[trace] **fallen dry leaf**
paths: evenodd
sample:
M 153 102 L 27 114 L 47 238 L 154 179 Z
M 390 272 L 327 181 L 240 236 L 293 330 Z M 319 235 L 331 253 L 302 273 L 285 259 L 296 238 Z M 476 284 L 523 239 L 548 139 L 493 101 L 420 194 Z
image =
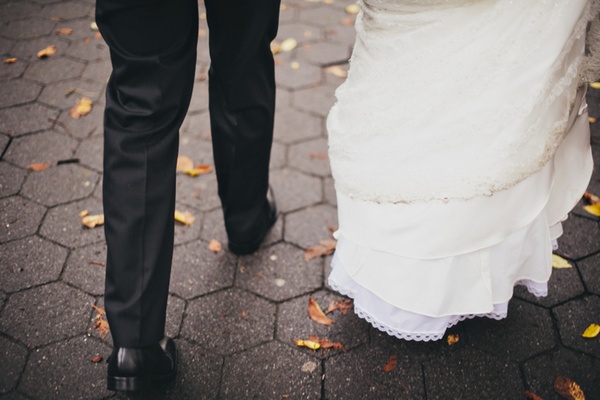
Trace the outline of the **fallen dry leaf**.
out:
M 193 161 L 188 157 L 186 156 L 179 155 L 177 159 L 176 170 L 180 172 L 182 172 L 186 170 L 193 169 L 194 165 Z
M 358 13 L 360 10 L 360 8 L 358 4 L 351 4 L 353 5 L 348 5 L 345 9 L 346 13 L 353 15 L 358 14 Z
M 349 310 L 352 309 L 352 300 L 350 299 L 342 299 L 335 301 L 331 301 L 325 314 L 328 314 L 336 310 L 338 310 L 344 315 L 346 315 Z
M 459 342 L 460 338 L 458 334 L 450 334 L 449 336 L 448 334 L 447 341 L 448 345 L 451 346 Z
M 299 347 L 305 347 L 315 350 L 319 349 L 321 347 L 319 343 L 309 340 L 293 340 L 294 343 Z
M 591 88 L 596 89 L 600 89 L 600 82 L 591 82 L 589 85 Z
M 98 31 L 99 30 L 98 26 L 96 22 L 92 22 L 90 25 L 90 29 L 94 31 Z
M 588 117 L 588 122 L 593 124 L 594 123 L 598 122 L 596 121 L 598 120 L 594 117 Z
M 73 33 L 73 29 L 69 28 L 60 28 L 62 29 L 58 29 L 56 32 L 57 35 L 66 36 L 70 35 Z
M 90 261 L 89 264 L 93 265 L 106 266 L 106 263 L 102 261 Z
M 334 65 L 326 68 L 325 67 L 325 72 L 333 75 L 339 78 L 343 78 L 343 79 L 347 78 L 348 73 L 342 68 L 338 65 Z
M 561 257 L 555 254 L 552 254 L 552 267 L 556 269 L 563 269 L 572 268 L 572 266 L 568 261 Z
M 311 319 L 316 322 L 323 325 L 330 325 L 336 322 L 327 317 L 322 310 L 316 301 L 311 297 L 309 299 L 308 312 Z
M 57 47 L 55 45 L 51 45 L 41 50 L 37 53 L 37 57 L 41 59 L 49 57 L 54 55 L 57 51 Z
M 311 335 L 310 337 L 309 335 L 309 340 L 317 343 L 324 349 L 343 349 L 343 344 L 340 342 L 332 342 L 330 341 L 326 338 L 321 339 L 313 335 Z
M 298 44 L 295 38 L 288 38 L 283 41 L 280 46 L 280 50 L 283 52 L 287 52 L 291 51 L 296 48 Z
M 195 168 L 189 169 L 187 169 L 181 172 L 193 177 L 205 174 L 207 174 L 213 171 L 213 167 L 209 165 L 205 164 L 199 164 L 194 167 Z
M 79 217 L 82 218 L 87 217 L 85 216 L 89 215 L 89 211 L 87 209 L 85 210 L 84 210 L 79 213 Z
M 585 203 L 589 205 L 600 203 L 600 197 L 586 191 L 582 197 Z
M 110 331 L 108 323 L 106 319 L 106 313 L 104 307 L 98 307 L 92 304 L 92 308 L 98 312 L 95 317 L 95 321 L 93 326 L 100 334 L 103 340 Z
M 304 261 L 307 262 L 317 257 L 331 255 L 334 251 L 337 244 L 336 240 L 330 239 L 326 239 L 324 240 L 320 240 L 319 244 L 318 244 L 307 249 L 304 254 Z
M 27 166 L 27 169 L 29 169 L 33 171 L 42 171 L 47 169 L 51 167 L 51 165 L 46 163 L 35 163 Z
M 281 51 L 281 45 L 280 43 L 276 41 L 272 41 L 270 45 L 270 48 L 273 55 L 279 54 Z
M 195 221 L 195 216 L 189 212 L 182 212 L 178 210 L 175 210 L 174 217 L 176 221 L 181 223 L 188 227 Z
M 300 64 L 296 61 L 292 61 L 290 64 L 291 69 L 296 70 L 300 68 Z
M 585 396 L 582 390 L 579 385 L 575 382 L 567 378 L 561 376 L 557 376 L 554 384 L 554 388 L 555 392 L 565 399 L 570 400 L 585 400 Z
M 96 363 L 100 363 L 103 359 L 103 357 L 98 355 L 95 356 L 90 359 L 91 362 Z
M 16 62 L 17 60 L 17 58 L 8 58 L 3 61 L 4 64 L 12 64 Z
M 94 38 L 98 40 L 102 39 L 102 34 L 100 32 L 96 32 L 94 36 Z
M 531 392 L 528 390 L 527 389 L 524 393 L 524 394 L 528 399 L 533 400 L 543 400 L 543 398 L 542 398 L 536 394 Z
M 600 203 L 594 203 L 596 204 L 588 205 L 583 207 L 585 211 L 592 215 L 599 217 L 600 217 Z
M 394 370 L 396 368 L 397 364 L 397 356 L 395 355 L 391 355 L 387 364 L 383 367 L 383 371 L 386 372 L 390 372 Z
M 88 215 L 82 218 L 81 221 L 83 225 L 91 229 L 97 226 L 100 226 L 104 224 L 104 214 L 101 214 L 97 215 Z
M 69 113 L 72 118 L 77 119 L 88 114 L 92 109 L 93 104 L 92 100 L 86 97 L 84 97 L 77 101 L 76 105 L 71 108 Z
M 212 239 L 209 244 L 208 248 L 212 251 L 216 253 L 220 252 L 222 250 L 222 246 L 221 243 L 214 239 Z
M 593 338 L 597 337 L 600 333 L 600 325 L 592 323 L 588 326 L 584 332 L 583 331 L 582 337 L 587 338 Z

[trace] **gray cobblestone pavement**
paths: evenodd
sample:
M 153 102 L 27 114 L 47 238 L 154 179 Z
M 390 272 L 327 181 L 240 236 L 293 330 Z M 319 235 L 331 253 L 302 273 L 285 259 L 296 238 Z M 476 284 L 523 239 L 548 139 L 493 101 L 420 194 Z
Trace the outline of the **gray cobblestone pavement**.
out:
M 353 18 L 344 8 L 355 0 L 283 0 L 278 42 L 295 37 L 298 47 L 276 55 L 277 107 L 272 164 L 272 181 L 282 216 L 257 254 L 238 258 L 224 250 L 216 254 L 207 249 L 212 238 L 226 243 L 214 173 L 196 177 L 178 175 L 176 207 L 197 217 L 189 228 L 178 224 L 166 332 L 177 340 L 181 366 L 176 386 L 158 392 L 126 396 L 105 390 L 106 363 L 90 361 L 94 356 L 108 357 L 112 342 L 94 328 L 96 312 L 91 306 L 102 307 L 105 249 L 103 228 L 83 228 L 79 213 L 101 214 L 102 124 L 104 88 L 110 69 L 107 46 L 91 27 L 94 15 L 94 0 L 0 0 L 0 54 L 3 60 L 17 58 L 16 63 L 0 63 L 0 399 L 126 399 L 524 399 L 526 389 L 546 399 L 560 399 L 552 387 L 556 376 L 568 377 L 579 384 L 589 399 L 600 399 L 600 340 L 580 337 L 590 323 L 600 323 L 600 219 L 585 212 L 580 203 L 566 222 L 558 253 L 569 260 L 574 268 L 554 270 L 547 299 L 537 299 L 519 288 L 510 304 L 507 320 L 467 320 L 450 330 L 461 339 L 451 347 L 446 339 L 433 343 L 402 342 L 379 332 L 353 314 L 334 313 L 335 325 L 318 325 L 309 319 L 306 310 L 310 296 L 323 307 L 340 297 L 325 284 L 331 257 L 303 261 L 303 250 L 330 236 L 330 229 L 337 225 L 335 193 L 326 156 L 325 117 L 334 100 L 334 89 L 343 81 L 325 68 L 336 64 L 345 72 L 354 39 Z M 209 65 L 206 22 L 201 19 L 197 77 L 191 108 L 182 128 L 180 153 L 199 163 L 212 164 L 208 112 L 206 72 Z M 345 349 L 311 350 L 294 346 L 293 339 L 308 339 L 310 334 L 343 343 Z M 600 123 L 592 125 L 596 165 L 589 191 L 600 196 Z M 95 103 L 91 113 L 76 120 L 68 111 L 84 95 Z M 600 90 L 589 91 L 590 115 L 600 118 Z M 56 55 L 38 60 L 37 52 L 50 45 L 57 46 Z M 392 355 L 397 357 L 397 367 L 389 373 L 382 370 Z M 51 168 L 36 172 L 27 168 L 34 163 L 48 163 Z M 72 28 L 70 36 L 55 33 L 62 28 Z

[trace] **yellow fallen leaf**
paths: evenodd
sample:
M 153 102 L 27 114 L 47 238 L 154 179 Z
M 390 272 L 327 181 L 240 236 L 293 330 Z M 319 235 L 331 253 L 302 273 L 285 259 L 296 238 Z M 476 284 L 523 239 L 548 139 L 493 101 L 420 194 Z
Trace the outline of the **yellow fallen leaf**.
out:
M 280 43 L 276 41 L 272 41 L 270 45 L 270 48 L 273 55 L 279 54 L 281 51 L 281 45 Z
M 84 210 L 79 213 L 79 217 L 82 218 L 83 218 L 89 215 L 89 211 L 87 210 L 88 209 Z
M 283 11 L 288 9 L 288 6 L 285 4 L 281 3 L 280 6 L 280 11 Z
M 96 22 L 92 22 L 90 25 L 90 29 L 94 31 L 98 31 L 99 30 L 98 26 Z
M 593 338 L 597 337 L 600 333 L 600 325 L 592 323 L 588 326 L 584 332 L 583 331 L 582 337 L 587 338 Z
M 558 375 L 554 383 L 554 388 L 555 392 L 565 399 L 570 400 L 585 400 L 585 396 L 580 386 L 575 382 L 567 378 Z
M 175 210 L 174 217 L 176 221 L 181 223 L 189 227 L 195 220 L 195 219 L 194 215 L 186 211 L 187 212 L 182 212 L 178 210 Z
M 104 224 L 104 214 L 101 214 L 97 215 L 87 215 L 83 217 L 81 221 L 83 225 L 91 229 L 97 226 L 100 226 Z
M 208 247 L 209 249 L 215 253 L 217 253 L 221 251 L 222 250 L 222 246 L 220 242 L 214 239 L 212 239 L 209 244 Z
M 42 171 L 47 169 L 51 167 L 51 165 L 46 163 L 35 163 L 27 166 L 27 168 L 33 171 Z
M 96 310 L 97 314 L 94 319 L 95 321 L 93 326 L 100 334 L 103 340 L 110 331 L 109 325 L 106 318 L 106 313 L 104 307 L 98 307 L 92 304 L 92 308 Z
M 315 350 L 319 349 L 321 346 L 319 343 L 311 341 L 312 340 L 294 340 L 294 342 L 297 346 L 301 347 L 305 347 Z
M 37 57 L 41 59 L 49 57 L 53 55 L 57 52 L 57 48 L 55 45 L 51 45 L 41 50 L 37 53 Z
M 451 346 L 459 342 L 460 338 L 458 334 L 450 334 L 449 336 L 448 334 L 447 341 L 448 345 Z
M 297 42 L 295 38 L 288 38 L 283 41 L 280 46 L 281 51 L 286 52 L 292 51 L 292 50 L 296 48 L 298 43 Z
M 329 67 L 325 68 L 325 72 L 329 73 L 339 78 L 343 78 L 343 79 L 347 78 L 347 71 L 346 71 L 338 65 L 334 65 Z
M 600 203 L 594 203 L 596 204 L 588 205 L 583 207 L 585 211 L 592 215 L 599 217 L 600 217 Z
M 572 268 L 572 266 L 568 261 L 561 257 L 555 254 L 552 254 L 552 267 L 556 269 L 565 269 Z
M 200 19 L 202 20 L 206 20 L 206 12 L 202 12 L 199 16 Z
M 199 175 L 206 174 L 212 172 L 213 168 L 211 166 L 204 164 L 200 164 L 195 167 L 191 169 L 187 169 L 182 171 L 184 173 L 190 176 L 194 177 Z
M 397 360 L 398 360 L 396 355 L 391 355 L 389 359 L 387 364 L 383 367 L 383 371 L 386 372 L 390 372 L 394 370 L 397 366 Z
M 308 312 L 311 319 L 316 322 L 323 325 L 330 325 L 336 322 L 327 317 L 322 310 L 316 301 L 311 297 L 309 300 Z
M 57 35 L 66 36 L 70 35 L 73 33 L 73 29 L 69 28 L 60 28 L 62 29 L 58 29 L 56 32 Z
M 589 85 L 591 88 L 596 89 L 600 89 L 600 82 L 591 82 Z
M 71 108 L 69 113 L 72 118 L 77 119 L 88 114 L 92 109 L 93 104 L 91 99 L 84 97 L 77 101 L 76 105 Z
M 596 123 L 597 121 L 598 120 L 594 117 L 588 117 L 588 122 L 591 123 Z
M 295 70 L 299 69 L 300 65 L 297 61 L 292 61 L 290 64 L 291 69 Z
M 16 62 L 17 60 L 17 58 L 8 58 L 3 61 L 3 64 L 12 64 Z
M 345 9 L 346 13 L 353 15 L 358 14 L 360 7 L 359 8 L 358 4 L 351 4 L 353 5 L 348 5 Z
M 189 158 L 190 157 L 180 155 L 177 159 L 176 170 L 182 172 L 186 170 L 188 170 L 193 169 L 194 165 L 193 161 Z

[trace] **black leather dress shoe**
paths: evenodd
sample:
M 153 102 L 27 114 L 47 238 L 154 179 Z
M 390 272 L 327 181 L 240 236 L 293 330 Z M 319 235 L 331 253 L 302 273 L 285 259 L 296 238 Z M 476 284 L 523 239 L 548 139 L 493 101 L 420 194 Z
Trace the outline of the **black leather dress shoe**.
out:
M 278 216 L 277 208 L 274 196 L 271 188 L 269 188 L 267 195 L 267 204 L 268 208 L 267 215 L 267 221 L 266 228 L 250 242 L 244 243 L 239 243 L 229 240 L 228 245 L 230 251 L 237 255 L 245 255 L 253 253 L 258 249 L 266 236 L 276 221 Z
M 157 384 L 163 383 L 171 381 L 175 378 L 177 370 L 177 356 L 175 344 L 172 339 L 166 337 L 158 343 L 154 345 L 142 348 L 114 348 L 108 361 L 107 388 L 113 391 L 136 391 L 145 390 L 153 387 Z

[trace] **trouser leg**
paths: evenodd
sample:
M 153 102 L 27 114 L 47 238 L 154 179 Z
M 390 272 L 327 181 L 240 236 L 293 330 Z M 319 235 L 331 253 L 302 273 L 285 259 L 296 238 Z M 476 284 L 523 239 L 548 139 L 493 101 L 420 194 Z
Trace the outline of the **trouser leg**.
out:
M 101 32 L 109 47 L 113 69 L 107 88 L 105 118 L 103 198 L 105 217 L 105 230 L 108 252 L 106 271 L 105 306 L 114 344 L 119 347 L 143 347 L 157 342 L 163 337 L 173 248 L 175 188 L 175 169 L 178 150 L 179 129 L 188 108 L 194 79 L 198 30 L 197 0 L 97 0 L 96 19 Z
M 205 0 L 209 30 L 211 65 L 209 72 L 209 102 L 214 156 L 220 198 L 223 206 L 225 225 L 230 241 L 241 243 L 251 242 L 256 236 L 265 230 L 268 224 L 268 206 L 266 202 L 268 183 L 270 152 L 272 142 L 275 98 L 274 63 L 269 43 L 276 37 L 280 4 L 280 0 Z

